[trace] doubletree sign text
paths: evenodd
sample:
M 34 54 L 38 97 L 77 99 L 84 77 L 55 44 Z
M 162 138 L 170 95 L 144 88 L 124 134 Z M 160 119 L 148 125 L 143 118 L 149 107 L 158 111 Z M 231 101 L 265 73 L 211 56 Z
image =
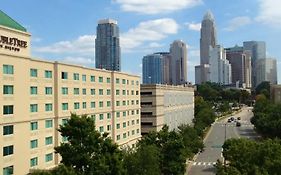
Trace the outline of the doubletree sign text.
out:
M 27 42 L 19 39 L 17 38 L 13 38 L 5 36 L 0 35 L 0 49 L 5 49 L 13 51 L 19 52 L 21 48 L 27 48 Z

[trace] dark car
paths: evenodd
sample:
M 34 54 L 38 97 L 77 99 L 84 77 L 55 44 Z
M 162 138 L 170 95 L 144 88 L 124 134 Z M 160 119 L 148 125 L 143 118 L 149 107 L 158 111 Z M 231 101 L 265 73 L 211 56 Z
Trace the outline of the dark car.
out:
M 229 118 L 232 120 L 230 121 L 234 121 L 234 117 Z
M 230 119 L 228 119 L 228 122 L 231 123 L 233 121 Z
M 238 117 L 237 120 L 241 120 L 241 117 Z
M 239 127 L 241 126 L 241 123 L 240 122 L 236 122 L 236 126 Z

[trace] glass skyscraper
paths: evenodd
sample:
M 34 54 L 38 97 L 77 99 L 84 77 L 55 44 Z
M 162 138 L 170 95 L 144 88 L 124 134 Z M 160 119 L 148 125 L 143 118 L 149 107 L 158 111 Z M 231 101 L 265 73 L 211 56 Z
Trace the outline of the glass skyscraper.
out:
M 164 72 L 163 67 L 164 62 L 163 57 L 161 54 L 155 53 L 156 54 L 152 54 L 144 56 L 142 62 L 143 76 L 142 74 L 143 80 L 143 84 L 163 84 L 164 80 Z
M 96 68 L 109 70 L 120 71 L 121 71 L 120 49 L 119 32 L 119 28 L 117 24 L 117 21 L 110 19 L 103 19 L 105 20 L 100 20 L 98 23 L 97 30 L 97 34 L 95 42 L 95 62 Z

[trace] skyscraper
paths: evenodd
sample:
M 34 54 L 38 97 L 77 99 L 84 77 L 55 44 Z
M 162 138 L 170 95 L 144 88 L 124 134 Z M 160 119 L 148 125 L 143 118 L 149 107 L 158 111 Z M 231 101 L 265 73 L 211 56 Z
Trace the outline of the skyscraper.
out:
M 210 69 L 209 67 L 210 73 L 210 81 L 213 82 L 218 83 L 223 85 L 227 85 L 231 84 L 231 65 L 227 59 L 226 60 L 226 55 L 225 51 L 223 47 L 219 45 L 218 45 L 214 48 L 210 48 L 210 52 L 209 53 L 210 57 L 209 61 Z
M 217 44 L 216 26 L 215 23 L 214 16 L 211 11 L 208 11 L 204 16 L 204 17 L 201 24 L 201 28 L 200 47 L 200 65 L 196 66 L 195 69 L 196 69 L 195 74 L 195 80 L 196 84 L 200 84 L 207 81 L 210 81 L 209 72 L 209 50 L 215 47 Z
M 119 36 L 119 28 L 117 24 L 117 21 L 110 19 L 103 19 L 105 20 L 100 20 L 98 23 L 97 30 L 97 34 L 95 42 L 95 62 L 96 68 L 109 70 L 120 71 L 121 71 L 120 49 Z
M 200 48 L 200 63 L 201 65 L 205 64 L 209 64 L 209 51 L 210 47 L 214 48 L 217 44 L 216 26 L 215 25 L 214 17 L 211 11 L 208 11 L 204 16 L 204 17 L 201 24 L 201 29 Z
M 158 53 L 154 53 L 156 54 L 152 54 L 144 56 L 142 62 L 143 76 L 142 74 L 143 80 L 143 84 L 162 84 L 164 83 L 163 79 L 164 75 L 164 60 L 162 55 Z
M 259 59 L 265 59 L 266 57 L 266 43 L 263 41 L 246 41 L 242 43 L 244 44 L 243 45 L 244 51 L 248 51 L 251 55 L 252 69 L 252 86 L 255 87 L 258 85 L 257 80 L 257 70 L 256 66 L 258 58 Z
M 246 51 L 244 51 L 243 47 L 240 47 L 236 45 L 235 47 L 225 49 L 226 53 L 226 59 L 229 60 L 230 63 L 232 68 L 232 83 L 236 83 L 238 82 L 240 87 L 247 88 L 251 88 L 251 55 L 250 57 L 251 54 Z
M 265 59 L 260 59 L 256 60 L 256 86 L 257 86 L 264 81 L 268 81 L 272 84 L 274 85 L 277 84 L 277 63 L 276 59 L 271 58 L 267 58 Z
M 171 80 L 172 84 L 177 85 L 181 84 L 185 84 L 187 81 L 187 49 L 186 45 L 183 41 L 179 40 L 175 40 L 170 46 L 171 62 L 170 68 L 171 76 Z

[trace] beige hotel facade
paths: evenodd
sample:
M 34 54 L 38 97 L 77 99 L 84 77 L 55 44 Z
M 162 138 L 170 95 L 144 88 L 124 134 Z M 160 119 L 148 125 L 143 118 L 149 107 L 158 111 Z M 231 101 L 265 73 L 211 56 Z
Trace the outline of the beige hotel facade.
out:
M 96 123 L 96 129 L 101 132 L 108 132 L 113 141 L 122 146 L 133 146 L 141 136 L 140 125 L 140 77 L 120 72 L 110 71 L 88 68 L 80 66 L 35 59 L 31 58 L 30 53 L 30 35 L 24 28 L 0 11 L 0 66 L 2 70 L 0 72 L 0 128 L 0 146 L 2 150 L 0 152 L 0 174 L 6 175 L 11 174 L 20 175 L 29 173 L 33 169 L 40 169 L 51 168 L 59 164 L 60 156 L 54 153 L 54 147 L 67 140 L 61 137 L 57 129 L 62 124 L 70 117 L 71 112 L 79 115 L 86 114 L 95 119 Z

